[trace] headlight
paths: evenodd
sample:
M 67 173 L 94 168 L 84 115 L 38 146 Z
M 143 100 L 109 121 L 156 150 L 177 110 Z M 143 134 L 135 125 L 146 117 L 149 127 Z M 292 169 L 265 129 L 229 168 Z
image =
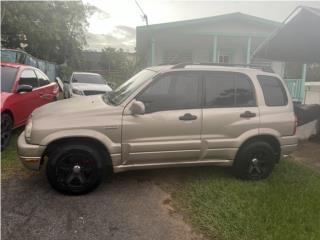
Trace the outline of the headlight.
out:
M 27 124 L 25 128 L 25 137 L 27 142 L 30 142 L 31 138 L 32 124 L 32 120 L 31 116 L 28 120 Z
M 75 88 L 73 88 L 72 91 L 72 93 L 79 95 L 84 95 L 82 91 Z

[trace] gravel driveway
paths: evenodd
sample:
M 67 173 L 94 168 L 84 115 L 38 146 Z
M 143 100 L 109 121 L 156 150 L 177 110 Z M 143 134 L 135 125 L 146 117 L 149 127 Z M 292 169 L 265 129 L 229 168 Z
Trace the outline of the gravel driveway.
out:
M 21 239 L 25 240 L 34 239 L 87 239 L 106 239 L 111 240 L 116 239 L 123 240 L 127 239 L 152 240 L 162 239 L 167 240 L 173 239 L 177 240 L 202 239 L 202 237 L 194 233 L 178 213 L 172 210 L 169 204 L 170 196 L 153 183 L 152 174 L 148 173 L 148 177 L 143 177 L 146 173 L 141 171 L 118 174 L 114 176 L 101 185 L 96 191 L 84 196 L 64 196 L 51 189 L 47 182 L 43 173 L 38 174 L 22 179 L 11 179 L 2 183 L 2 216 L 1 220 L 2 226 L 2 240 Z

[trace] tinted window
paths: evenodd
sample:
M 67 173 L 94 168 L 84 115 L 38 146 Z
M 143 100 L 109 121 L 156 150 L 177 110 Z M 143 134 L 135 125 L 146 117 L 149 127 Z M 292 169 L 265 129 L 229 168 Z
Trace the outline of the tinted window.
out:
M 281 82 L 278 78 L 270 76 L 260 75 L 257 76 L 257 77 L 260 84 L 262 88 L 266 105 L 269 106 L 282 106 L 287 105 L 288 101 L 286 93 L 284 88 Z
M 251 81 L 248 76 L 247 76 L 243 74 L 236 74 L 235 87 L 235 91 L 236 107 L 247 107 L 256 106 L 255 95 L 253 86 Z
M 146 112 L 164 111 L 168 110 L 183 109 L 187 109 L 200 108 L 200 99 L 199 90 L 200 78 L 200 74 L 195 72 L 178 72 L 174 73 L 170 73 L 160 77 L 160 78 L 155 80 L 150 85 L 137 99 L 144 102 L 146 108 Z
M 16 68 L 4 66 L 1 66 L 1 91 L 4 92 L 11 92 L 13 85 L 15 81 L 17 70 Z
M 37 70 L 36 69 L 36 74 L 38 78 L 39 84 L 39 86 L 44 86 L 49 84 L 50 82 L 47 76 L 43 73 Z
M 243 74 L 223 72 L 207 72 L 205 75 L 205 106 L 208 107 L 224 108 L 225 107 L 246 107 L 255 106 L 255 98 L 253 89 L 251 81 L 247 76 Z
M 38 86 L 38 82 L 35 72 L 32 70 L 24 70 L 21 74 L 19 82 L 19 85 L 29 85 L 33 87 L 33 88 L 37 88 Z
M 73 74 L 72 81 L 72 82 L 79 83 L 83 83 L 100 84 L 106 84 L 106 80 L 100 75 L 96 74 L 82 74 L 78 73 L 80 74 Z

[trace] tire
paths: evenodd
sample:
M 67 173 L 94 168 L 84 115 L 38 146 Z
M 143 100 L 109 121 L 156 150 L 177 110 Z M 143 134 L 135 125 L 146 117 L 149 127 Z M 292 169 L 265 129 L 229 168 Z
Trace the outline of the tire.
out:
M 68 145 L 61 146 L 55 149 L 48 154 L 48 159 L 46 167 L 46 172 L 47 178 L 51 186 L 56 190 L 62 193 L 70 195 L 79 195 L 88 193 L 94 190 L 101 182 L 104 178 L 107 171 L 106 168 L 106 158 L 104 154 L 90 145 L 80 144 L 66 144 Z
M 259 180 L 267 178 L 271 173 L 275 165 L 277 160 L 277 156 L 274 150 L 271 145 L 266 142 L 260 141 L 250 142 L 245 145 L 246 146 L 241 147 L 233 165 L 233 170 L 235 175 L 240 178 L 246 180 Z
M 2 151 L 7 147 L 10 142 L 11 137 L 12 133 L 12 131 L 13 121 L 11 117 L 8 113 L 5 113 L 1 114 L 1 151 Z

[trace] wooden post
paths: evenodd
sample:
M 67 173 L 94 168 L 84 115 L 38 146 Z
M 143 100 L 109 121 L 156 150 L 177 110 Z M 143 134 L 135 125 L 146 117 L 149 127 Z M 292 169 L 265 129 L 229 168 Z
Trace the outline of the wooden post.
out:
M 307 64 L 303 64 L 302 73 L 302 78 L 300 82 L 300 94 L 299 99 L 303 104 L 304 102 L 305 88 L 305 84 L 307 72 Z
M 154 37 L 152 37 L 151 44 L 151 66 L 155 66 L 156 64 L 156 55 L 155 57 L 156 53 L 156 45 Z
M 215 34 L 214 36 L 213 43 L 213 50 L 212 61 L 213 63 L 217 63 L 218 61 L 217 56 L 217 52 L 218 38 Z
M 246 60 L 246 64 L 250 64 L 251 62 L 251 48 L 252 38 L 253 37 L 249 36 L 247 42 L 247 53 Z

